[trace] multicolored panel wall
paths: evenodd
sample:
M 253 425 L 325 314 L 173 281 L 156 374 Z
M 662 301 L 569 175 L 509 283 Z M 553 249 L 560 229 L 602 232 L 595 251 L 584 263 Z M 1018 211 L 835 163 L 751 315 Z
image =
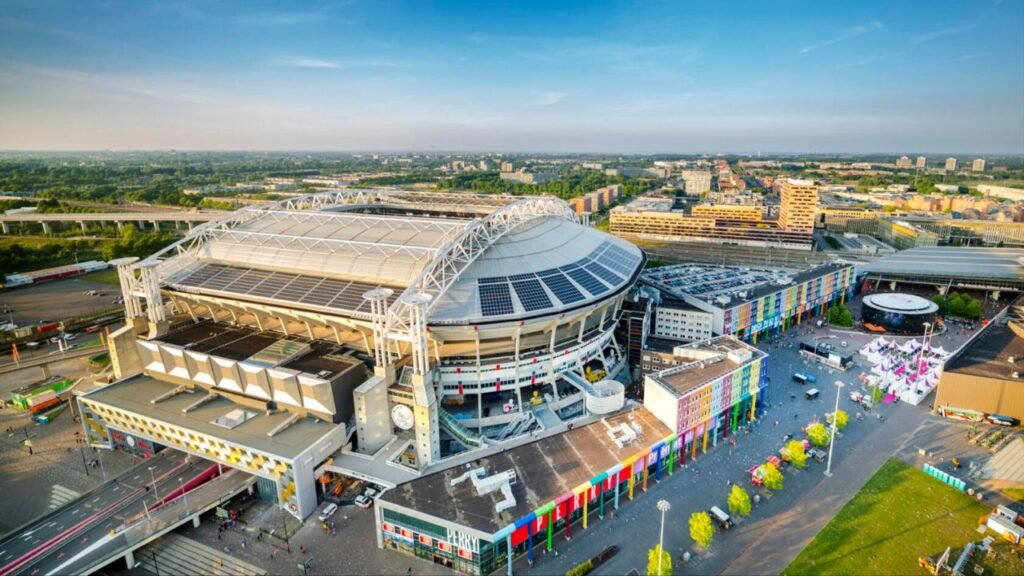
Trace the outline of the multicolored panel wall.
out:
M 645 469 L 660 464 L 668 469 L 675 460 L 675 455 L 682 449 L 682 443 L 674 433 L 642 450 L 582 484 L 538 508 L 492 535 L 492 542 L 497 542 L 511 536 L 512 545 L 516 546 L 526 540 L 530 535 L 546 529 L 549 521 L 549 513 L 553 513 L 555 521 L 567 516 L 577 509 L 582 509 L 619 485 L 628 481 L 631 476 L 641 475 Z
M 854 268 L 850 266 L 773 293 L 725 311 L 724 318 L 724 332 L 732 334 L 751 328 L 757 332 L 780 325 L 783 318 L 806 311 L 809 304 L 816 304 L 830 298 L 838 291 L 849 289 L 854 283 Z

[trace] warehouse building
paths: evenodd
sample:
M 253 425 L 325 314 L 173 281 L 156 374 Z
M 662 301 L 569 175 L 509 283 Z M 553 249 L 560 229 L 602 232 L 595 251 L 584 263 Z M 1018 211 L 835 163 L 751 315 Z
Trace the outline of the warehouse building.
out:
M 972 420 L 985 420 L 994 415 L 1024 421 L 1024 331 L 1024 297 L 1020 297 L 957 351 L 946 363 L 939 384 L 935 401 L 936 410 L 944 415 Z

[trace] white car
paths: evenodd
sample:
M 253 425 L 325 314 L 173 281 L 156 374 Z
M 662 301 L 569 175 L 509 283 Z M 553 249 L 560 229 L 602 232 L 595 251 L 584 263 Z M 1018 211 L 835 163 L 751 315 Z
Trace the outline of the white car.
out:
M 338 506 L 334 503 L 330 503 L 322 510 L 318 517 L 319 521 L 323 522 L 331 518 L 338 510 Z
M 359 494 L 354 500 L 355 505 L 360 508 L 366 509 L 372 507 L 373 501 L 364 494 Z
M 842 341 L 841 343 L 841 347 L 845 348 L 848 347 L 848 342 L 846 341 Z

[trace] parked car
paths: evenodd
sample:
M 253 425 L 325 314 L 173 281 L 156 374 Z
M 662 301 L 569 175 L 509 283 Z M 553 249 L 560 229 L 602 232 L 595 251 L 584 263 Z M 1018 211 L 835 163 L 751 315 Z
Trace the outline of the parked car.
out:
M 318 517 L 319 521 L 323 522 L 329 519 L 337 512 L 338 508 L 337 504 L 330 503 L 321 511 Z
M 719 527 L 724 530 L 730 529 L 732 525 L 731 516 L 716 506 L 712 506 L 709 511 L 709 514 Z
M 372 507 L 373 501 L 364 494 L 359 494 L 354 500 L 355 505 L 360 508 L 365 509 Z

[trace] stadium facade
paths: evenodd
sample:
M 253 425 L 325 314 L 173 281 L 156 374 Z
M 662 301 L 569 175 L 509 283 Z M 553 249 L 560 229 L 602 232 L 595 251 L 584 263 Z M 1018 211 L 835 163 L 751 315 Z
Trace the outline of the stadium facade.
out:
M 462 458 L 499 452 L 519 437 L 563 432 L 569 424 L 620 411 L 625 389 L 615 378 L 629 369 L 614 332 L 624 298 L 645 264 L 644 254 L 631 244 L 579 223 L 572 207 L 557 198 L 418 193 L 393 190 L 341 190 L 296 197 L 265 206 L 247 208 L 197 228 L 180 241 L 144 260 L 117 260 L 128 325 L 110 337 L 116 382 L 79 397 L 85 430 L 92 445 L 109 447 L 145 444 L 172 447 L 255 474 L 275 489 L 278 503 L 301 519 L 313 513 L 317 504 L 315 480 L 321 470 L 353 455 L 414 477 L 449 467 Z

